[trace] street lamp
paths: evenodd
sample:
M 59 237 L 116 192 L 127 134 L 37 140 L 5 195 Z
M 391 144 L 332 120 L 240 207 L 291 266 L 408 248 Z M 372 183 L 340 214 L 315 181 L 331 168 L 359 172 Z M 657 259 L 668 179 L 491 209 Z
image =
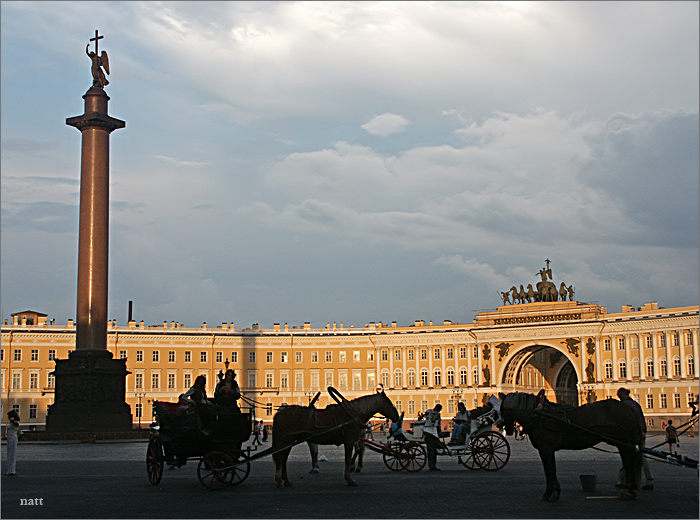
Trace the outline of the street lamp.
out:
M 225 376 L 224 372 L 223 372 L 220 370 L 218 374 L 218 378 L 221 382 L 223 380 Z M 226 358 L 226 359 L 224 362 L 225 369 L 227 372 L 230 363 L 229 362 L 228 358 Z
M 140 392 L 135 392 L 135 397 L 138 398 L 138 427 L 140 431 L 141 429 L 141 417 L 143 414 L 143 412 L 141 404 L 141 399 L 146 396 L 146 392 L 144 391 L 138 391 Z

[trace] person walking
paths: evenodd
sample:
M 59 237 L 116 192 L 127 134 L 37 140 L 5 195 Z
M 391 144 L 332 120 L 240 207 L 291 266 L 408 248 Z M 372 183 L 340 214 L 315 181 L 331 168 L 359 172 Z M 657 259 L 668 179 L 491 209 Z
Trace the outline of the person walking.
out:
M 8 418 L 7 435 L 7 469 L 4 475 L 13 476 L 16 474 L 16 462 L 18 439 L 19 434 L 20 418 L 19 414 L 14 410 L 10 410 L 7 414 Z
M 262 445 L 261 439 L 263 435 L 263 420 L 260 420 L 258 424 L 257 422 L 254 427 L 254 439 L 252 444 L 255 445 Z
M 426 443 L 427 453 L 427 460 L 430 471 L 437 471 L 440 469 L 436 467 L 437 455 L 437 449 L 441 444 L 440 437 L 441 427 L 440 429 L 441 418 L 440 413 L 442 409 L 441 404 L 437 403 L 433 409 L 426 410 L 425 419 L 425 423 L 423 429 L 423 437 Z
M 679 446 L 679 442 L 676 428 L 673 425 L 673 421 L 669 418 L 668 425 L 666 428 L 666 441 L 669 447 L 669 453 L 677 454 L 677 447 Z
M 624 404 L 632 408 L 636 413 L 643 431 L 643 436 L 640 448 L 645 446 L 647 430 L 646 421 L 641 406 L 634 400 L 630 396 L 630 391 L 622 386 L 617 392 L 618 399 Z M 646 458 L 642 453 L 642 458 L 644 474 L 647 482 L 642 486 L 642 490 L 654 490 L 653 477 L 647 456 Z M 625 475 L 624 467 L 619 470 L 619 481 L 616 487 L 624 487 Z

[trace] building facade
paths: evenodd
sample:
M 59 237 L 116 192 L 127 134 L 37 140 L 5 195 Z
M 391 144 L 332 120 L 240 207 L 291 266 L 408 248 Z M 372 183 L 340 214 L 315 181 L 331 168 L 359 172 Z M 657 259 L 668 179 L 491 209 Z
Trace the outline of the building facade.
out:
M 620 386 L 628 387 L 645 412 L 650 429 L 658 429 L 671 417 L 677 425 L 687 421 L 691 412 L 689 404 L 698 395 L 698 306 L 665 309 L 652 302 L 640 308 L 625 307 L 621 313 L 608 314 L 605 307 L 573 301 L 555 301 L 504 305 L 493 311 L 479 313 L 472 324 L 417 322 L 410 326 L 378 323 L 347 329 L 332 323 L 315 330 L 307 323 L 300 327 L 274 325 L 272 329 L 248 328 L 236 329 L 232 323 L 214 327 L 187 328 L 173 322 L 151 327 L 133 321 L 122 327 L 109 321 L 107 346 L 114 356 L 127 359 L 126 399 L 132 410 L 135 427 L 151 423 L 152 400 L 174 401 L 191 386 L 197 376 L 205 374 L 210 397 L 218 376 L 227 366 L 234 369 L 244 397 L 255 403 L 255 416 L 269 423 L 280 404 L 307 404 L 318 391 L 322 392 L 317 407 L 334 403 L 324 389 L 334 385 L 348 400 L 374 391 L 380 384 L 408 419 L 442 402 L 446 419 L 456 412 L 456 403 L 462 401 L 471 410 L 499 392 L 546 390 L 549 400 L 578 405 L 614 396 Z M 54 359 L 65 359 L 75 346 L 75 324 L 56 325 L 42 314 L 27 311 L 13 315 L 13 323 L 2 325 L 0 382 L 4 426 L 8 409 L 18 409 L 25 428 L 43 429 L 48 405 L 53 404 Z

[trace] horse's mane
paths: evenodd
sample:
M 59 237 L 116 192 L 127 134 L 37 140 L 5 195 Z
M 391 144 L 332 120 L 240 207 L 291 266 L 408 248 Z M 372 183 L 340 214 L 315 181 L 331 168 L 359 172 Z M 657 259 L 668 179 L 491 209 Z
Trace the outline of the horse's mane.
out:
M 507 409 L 517 411 L 525 411 L 529 412 L 534 410 L 537 406 L 539 402 L 538 397 L 530 393 L 518 392 L 514 392 L 506 395 L 503 399 L 501 407 L 503 410 Z

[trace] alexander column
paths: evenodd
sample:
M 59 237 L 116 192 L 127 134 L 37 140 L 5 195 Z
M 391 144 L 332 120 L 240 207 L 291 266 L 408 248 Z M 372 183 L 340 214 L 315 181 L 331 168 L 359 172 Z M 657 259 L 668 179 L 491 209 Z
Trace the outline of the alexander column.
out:
M 47 429 L 48 433 L 72 431 L 121 431 L 133 428 L 130 408 L 125 401 L 126 360 L 114 358 L 107 348 L 109 205 L 109 138 L 112 131 L 125 127 L 125 122 L 108 116 L 108 97 L 103 88 L 109 83 L 105 75 L 110 72 L 107 54 L 104 49 L 100 55 L 98 48 L 101 37 L 95 30 L 95 37 L 89 40 L 95 43 L 94 53 L 86 47 L 86 52 L 92 63 L 93 84 L 84 96 L 84 115 L 66 119 L 66 124 L 77 128 L 82 135 L 79 228 L 76 333 L 76 349 L 70 353 L 68 360 L 56 360 L 55 377 L 55 404 L 50 406 L 47 415 Z

